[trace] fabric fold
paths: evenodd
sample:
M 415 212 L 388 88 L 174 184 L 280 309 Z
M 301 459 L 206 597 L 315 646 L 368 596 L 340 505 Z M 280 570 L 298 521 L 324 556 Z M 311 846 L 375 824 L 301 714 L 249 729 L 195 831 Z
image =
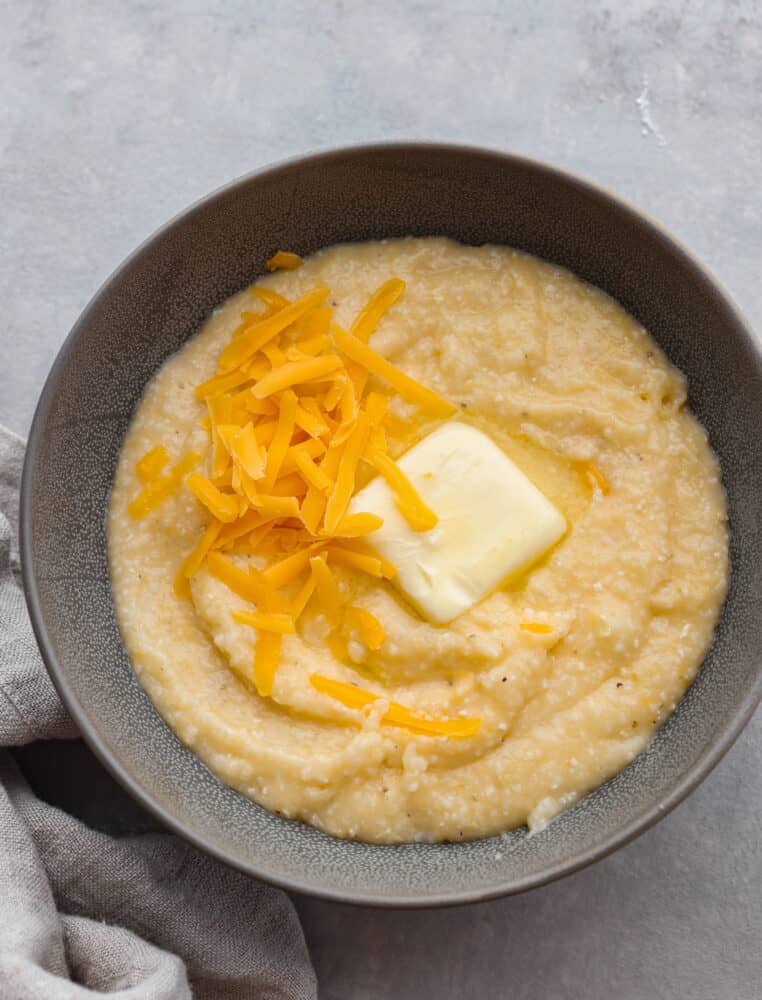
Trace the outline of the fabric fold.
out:
M 76 1000 L 104 993 L 119 1000 L 171 1000 L 179 998 L 305 1000 L 316 997 L 316 983 L 298 918 L 286 894 L 230 869 L 170 835 L 153 833 L 116 838 L 90 829 L 75 818 L 35 797 L 9 752 L 0 750 L 0 985 L 7 1000 Z M 8 748 L 40 739 L 73 738 L 78 733 L 59 700 L 37 650 L 19 583 L 17 546 L 18 489 L 23 458 L 23 442 L 0 427 L 0 746 Z

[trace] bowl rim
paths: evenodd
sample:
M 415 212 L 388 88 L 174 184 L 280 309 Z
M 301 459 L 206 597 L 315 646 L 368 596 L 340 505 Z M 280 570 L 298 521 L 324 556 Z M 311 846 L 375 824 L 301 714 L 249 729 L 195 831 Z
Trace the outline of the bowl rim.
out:
M 726 287 L 685 245 L 653 217 L 603 185 L 576 172 L 533 157 L 477 145 L 431 141 L 388 141 L 350 144 L 288 157 L 243 174 L 194 201 L 152 232 L 103 281 L 80 314 L 58 352 L 43 387 L 28 436 L 20 490 L 19 529 L 22 581 L 31 623 L 46 668 L 58 694 L 84 740 L 101 764 L 138 803 L 165 827 L 205 853 L 250 876 L 289 891 L 334 902 L 387 909 L 420 909 L 476 903 L 525 892 L 546 885 L 604 858 L 646 832 L 684 800 L 714 768 L 734 744 L 762 698 L 762 669 L 745 695 L 734 717 L 667 794 L 616 832 L 538 874 L 473 890 L 457 890 L 431 895 L 420 901 L 406 896 L 379 896 L 360 891 L 320 888 L 297 879 L 277 876 L 211 845 L 144 791 L 125 767 L 116 760 L 82 708 L 56 658 L 41 610 L 31 536 L 31 506 L 34 479 L 45 426 L 60 374 L 77 339 L 99 301 L 152 243 L 199 210 L 261 178 L 298 165 L 316 166 L 336 158 L 357 157 L 381 152 L 451 154 L 490 159 L 552 177 L 590 193 L 645 227 L 651 237 L 663 242 L 719 295 L 762 372 L 762 352 L 747 321 Z

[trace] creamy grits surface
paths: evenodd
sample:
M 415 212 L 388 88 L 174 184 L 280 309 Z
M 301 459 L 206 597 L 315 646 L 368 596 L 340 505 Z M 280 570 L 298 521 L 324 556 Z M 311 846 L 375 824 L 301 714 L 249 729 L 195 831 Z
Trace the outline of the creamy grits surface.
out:
M 341 565 L 334 569 L 343 597 L 381 622 L 386 640 L 373 651 L 353 632 L 342 654 L 325 641 L 329 626 L 315 601 L 309 605 L 295 634 L 285 634 L 271 698 L 261 698 L 250 681 L 257 632 L 231 617 L 244 602 L 203 567 L 191 580 L 191 599 L 179 599 L 172 588 L 177 569 L 203 531 L 209 516 L 187 487 L 180 489 L 144 518 L 135 521 L 126 509 L 140 489 L 134 464 L 154 446 L 163 443 L 173 463 L 193 449 L 208 463 L 209 435 L 201 424 L 207 410 L 192 390 L 215 373 L 218 356 L 255 298 L 247 289 L 220 306 L 198 332 L 153 377 L 135 411 L 119 460 L 109 514 L 109 550 L 115 606 L 124 642 L 139 680 L 172 729 L 222 780 L 264 806 L 338 836 L 380 842 L 476 838 L 527 823 L 535 829 L 632 761 L 690 686 L 710 642 L 726 589 L 728 552 L 725 499 L 716 462 L 703 429 L 686 407 L 685 382 L 641 326 L 608 296 L 558 267 L 502 246 L 466 247 L 439 237 L 336 246 L 315 254 L 295 270 L 279 271 L 256 282 L 292 299 L 325 284 L 337 322 L 347 329 L 374 290 L 393 276 L 406 281 L 406 292 L 378 324 L 369 345 L 403 371 L 458 405 L 457 419 L 486 433 L 565 516 L 569 530 L 542 560 L 445 626 L 428 624 L 390 583 Z M 479 732 L 466 740 L 419 734 L 381 721 L 388 700 L 439 718 L 479 718 Z M 307 678 L 315 672 L 383 695 L 368 713 L 357 712 L 315 690 Z M 389 440 L 395 458 L 441 424 L 393 395 L 390 409 L 412 430 L 407 440 Z M 260 565 L 256 556 L 237 556 L 240 566 Z M 497 525 L 477 522 L 475 529 L 491 533 Z

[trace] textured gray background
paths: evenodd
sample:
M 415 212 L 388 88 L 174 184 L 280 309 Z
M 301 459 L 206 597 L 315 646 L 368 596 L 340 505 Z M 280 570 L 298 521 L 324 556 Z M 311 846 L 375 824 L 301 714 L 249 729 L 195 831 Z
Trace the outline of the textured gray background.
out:
M 0 421 L 25 434 L 44 377 L 69 327 L 100 283 L 128 252 L 158 225 L 209 190 L 264 163 L 315 149 L 372 139 L 431 138 L 471 142 L 536 155 L 591 175 L 660 219 L 701 256 L 730 289 L 756 329 L 762 332 L 762 197 L 762 12 L 755 2 L 519 3 L 453 0 L 173 3 L 0 0 L 0 347 Z M 584 872 L 523 897 L 448 912 L 378 913 L 297 899 L 325 998 L 459 998 L 752 1000 L 762 995 L 761 719 L 759 715 L 723 763 L 686 804 L 634 844 Z M 36 784 L 95 823 L 124 828 L 146 823 L 79 746 L 40 747 L 21 755 Z

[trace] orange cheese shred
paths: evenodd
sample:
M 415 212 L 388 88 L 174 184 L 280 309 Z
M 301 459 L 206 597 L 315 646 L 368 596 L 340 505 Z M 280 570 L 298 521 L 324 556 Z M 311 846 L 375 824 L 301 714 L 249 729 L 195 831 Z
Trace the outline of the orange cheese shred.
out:
M 383 424 L 386 414 L 389 400 L 387 396 L 377 392 L 369 392 L 365 402 L 365 409 L 368 416 L 370 427 L 368 446 L 374 451 L 386 452 L 387 448 L 386 436 Z
M 291 607 L 291 614 L 294 621 L 298 621 L 305 609 L 315 589 L 316 584 L 315 575 L 311 572 L 297 593 L 292 602 Z
M 301 335 L 300 339 L 296 341 L 297 345 L 304 349 L 302 345 L 306 342 L 326 337 L 329 332 L 333 314 L 332 307 L 324 305 L 316 308 L 301 320 L 298 325 Z
M 358 570 L 376 578 L 384 578 L 383 566 L 380 558 L 364 553 L 355 551 L 337 546 L 330 546 L 327 551 L 328 559 L 335 564 Z
M 339 463 L 335 484 L 328 500 L 325 513 L 325 528 L 327 532 L 332 533 L 344 515 L 355 488 L 355 479 L 357 467 L 365 449 L 369 431 L 368 414 L 361 412 L 348 439 Z
M 339 404 L 344 392 L 345 380 L 341 378 L 336 378 L 333 383 L 326 393 L 323 400 L 323 407 L 327 413 L 332 412 Z
M 190 579 L 183 574 L 182 567 L 178 570 L 173 582 L 173 591 L 177 599 L 186 600 L 191 598 Z
M 366 571 L 373 567 L 373 575 L 375 575 L 376 563 L 380 564 L 381 576 L 386 579 L 393 579 L 396 574 L 396 569 L 393 564 L 384 559 L 373 546 L 358 538 L 345 538 L 334 536 L 331 547 L 334 551 L 334 562 L 344 565 L 350 565 L 345 555 L 335 555 L 339 550 L 343 553 L 350 553 L 354 555 L 364 556 L 374 561 L 368 562 L 355 561 L 354 566 L 358 569 L 362 568 Z
M 302 339 L 287 347 L 286 352 L 288 360 L 293 361 L 302 361 L 319 354 L 332 343 L 327 335 L 322 335 L 315 337 Z
M 159 444 L 148 451 L 135 465 L 135 469 L 137 476 L 141 483 L 146 484 L 156 478 L 162 470 L 170 461 L 170 457 L 164 446 Z
M 263 580 L 272 588 L 281 589 L 299 576 L 310 564 L 311 558 L 323 547 L 324 543 L 314 543 L 306 548 L 266 568 L 262 573 Z
M 238 498 L 232 495 L 224 494 L 208 479 L 195 473 L 188 477 L 187 484 L 198 500 L 208 509 L 212 516 L 225 523 L 237 520 L 240 511 Z
M 271 289 L 258 286 L 251 286 L 249 291 L 261 300 L 269 307 L 274 310 L 280 309 L 290 304 L 290 300 L 279 293 Z
M 255 436 L 259 444 L 267 447 L 272 441 L 278 426 L 278 418 L 274 419 L 267 419 L 260 422 L 255 428 Z
M 369 534 L 383 526 L 383 520 L 380 516 L 370 513 L 355 513 L 357 514 L 347 515 L 338 523 L 333 533 L 335 536 L 351 538 L 363 536 Z
M 207 527 L 200 541 L 184 560 L 179 571 L 187 578 L 192 577 L 200 568 L 203 562 L 219 535 L 224 525 L 219 521 L 213 520 Z
M 255 510 L 250 510 L 236 521 L 222 527 L 212 547 L 215 548 L 221 548 L 243 536 L 246 535 L 263 526 L 263 518 L 259 511 Z M 272 525 L 272 521 L 264 523 Z
M 432 736 L 445 736 L 451 738 L 471 738 L 478 734 L 481 724 L 480 718 L 428 719 L 395 702 L 389 702 L 381 721 L 387 724 L 409 729 L 417 734 Z M 317 691 L 338 701 L 348 708 L 360 711 L 368 708 L 383 697 L 368 690 L 317 674 L 312 674 L 309 681 Z
M 406 285 L 404 281 L 398 278 L 391 278 L 376 290 L 356 318 L 350 328 L 350 334 L 366 343 L 374 331 L 379 321 L 401 296 L 405 289 Z
M 294 430 L 297 402 L 297 398 L 293 391 L 289 389 L 282 394 L 279 415 L 275 431 L 268 450 L 265 474 L 265 488 L 271 487 L 275 482 L 290 445 L 292 435 Z
M 392 411 L 387 410 L 384 419 L 384 428 L 392 438 L 405 443 L 413 440 L 417 435 L 417 428 L 411 423 L 404 420 Z
M 370 612 L 362 608 L 354 606 L 349 610 L 348 616 L 351 624 L 355 626 L 366 646 L 373 651 L 379 649 L 385 640 L 385 632 L 379 620 Z
M 384 358 L 358 339 L 334 326 L 333 334 L 334 342 L 341 353 L 388 383 L 405 399 L 419 406 L 432 416 L 445 417 L 453 415 L 458 408 L 436 392 L 422 385 L 401 371 Z
M 395 462 L 388 456 L 377 450 L 369 455 L 369 460 L 386 481 L 394 494 L 395 504 L 413 530 L 420 532 L 431 530 L 438 522 L 438 517 L 423 501 L 410 481 Z
M 156 509 L 170 496 L 178 490 L 184 478 L 200 462 L 200 455 L 195 452 L 188 452 L 168 473 L 158 476 L 147 485 L 128 506 L 128 513 L 135 519 L 140 519 Z
M 285 472 L 282 465 L 281 473 L 275 483 L 271 490 L 271 495 L 281 497 L 294 499 L 304 495 L 307 490 L 307 486 L 301 473 L 297 471 L 289 473 Z M 297 457 L 305 453 L 297 452 Z M 298 516 L 298 512 L 293 516 Z
M 321 441 L 317 439 L 309 439 L 298 444 L 290 446 L 282 465 L 280 472 L 280 476 L 298 471 L 298 468 L 296 460 L 298 455 L 304 454 L 313 460 L 323 455 L 326 450 L 325 444 Z
M 355 387 L 351 379 L 346 379 L 341 398 L 339 402 L 339 413 L 341 423 L 336 436 L 338 439 L 336 443 L 342 443 L 341 438 L 342 427 L 346 427 L 350 429 L 357 416 L 358 408 L 357 399 L 355 391 Z
M 232 340 L 221 352 L 219 362 L 220 373 L 224 373 L 238 367 L 251 359 L 267 343 L 278 335 L 296 320 L 320 304 L 330 292 L 328 288 L 316 288 L 298 300 L 282 308 L 274 314 L 253 323 L 248 330 Z
M 313 486 L 310 486 L 304 499 L 301 506 L 300 515 L 303 522 L 308 531 L 313 535 L 317 535 L 319 530 L 319 525 L 324 513 L 327 501 L 327 494 Z
M 303 262 L 302 258 L 297 254 L 293 252 L 278 250 L 273 256 L 266 261 L 264 265 L 265 269 L 271 272 L 278 270 L 294 270 L 300 267 Z
M 287 360 L 286 352 L 273 343 L 265 345 L 262 349 L 262 353 L 270 363 L 271 367 L 271 371 L 285 364 Z
M 238 543 L 240 551 L 244 551 L 250 554 L 256 554 L 259 548 L 266 537 L 272 530 L 275 523 L 275 518 L 266 521 L 247 535 L 239 536 L 244 538 L 244 541 Z M 233 543 L 235 546 L 237 539 Z
M 242 470 L 250 477 L 255 480 L 261 478 L 265 470 L 265 456 L 256 437 L 253 422 L 248 422 L 244 427 L 236 432 L 230 443 L 233 459 Z
M 211 550 L 207 558 L 207 565 L 210 574 L 224 584 L 241 598 L 255 605 L 263 603 L 263 594 L 261 585 L 257 578 L 244 570 L 216 551 Z
M 240 403 L 244 411 L 252 416 L 275 416 L 277 413 L 277 408 L 275 402 L 269 399 L 261 400 L 256 398 L 250 389 L 246 389 L 230 399 L 233 404 Z
M 328 425 L 320 414 L 316 413 L 305 405 L 306 400 L 301 400 L 297 406 L 295 417 L 296 425 L 301 428 L 312 438 L 318 438 L 330 431 Z
M 252 379 L 252 375 L 246 371 L 240 370 L 236 370 L 222 375 L 217 375 L 212 377 L 196 387 L 194 391 L 197 398 L 203 400 L 238 387 L 243 384 Z
M 333 484 L 329 478 L 305 451 L 300 451 L 295 456 L 295 462 L 304 479 L 308 486 L 312 486 L 321 491 L 326 492 L 330 490 Z
M 519 626 L 520 629 L 524 631 L 536 634 L 548 634 L 553 631 L 553 627 L 547 624 L 538 622 L 522 622 Z
M 342 366 L 341 359 L 335 355 L 324 355 L 301 361 L 285 361 L 259 380 L 254 387 L 253 393 L 256 398 L 262 399 L 295 385 L 316 381 L 325 380 Z
M 264 494 L 256 494 L 255 501 L 256 508 L 263 516 L 276 517 L 298 517 L 300 512 L 298 499 L 294 496 L 279 496 Z
M 261 630 L 283 634 L 294 634 L 295 630 L 294 620 L 290 614 L 273 612 L 254 612 L 237 610 L 231 613 L 233 618 L 236 622 Z
M 316 589 L 321 608 L 329 624 L 335 626 L 339 624 L 341 609 L 341 599 L 337 583 L 323 556 L 312 556 L 309 561 L 312 572 L 315 578 Z
M 605 496 L 609 495 L 611 491 L 611 487 L 609 481 L 597 467 L 592 463 L 586 462 L 582 464 L 583 470 L 591 481 L 600 491 Z
M 253 671 L 254 683 L 258 693 L 262 697 L 271 697 L 275 678 L 280 659 L 282 638 L 281 633 L 270 631 L 260 631 L 256 640 Z

